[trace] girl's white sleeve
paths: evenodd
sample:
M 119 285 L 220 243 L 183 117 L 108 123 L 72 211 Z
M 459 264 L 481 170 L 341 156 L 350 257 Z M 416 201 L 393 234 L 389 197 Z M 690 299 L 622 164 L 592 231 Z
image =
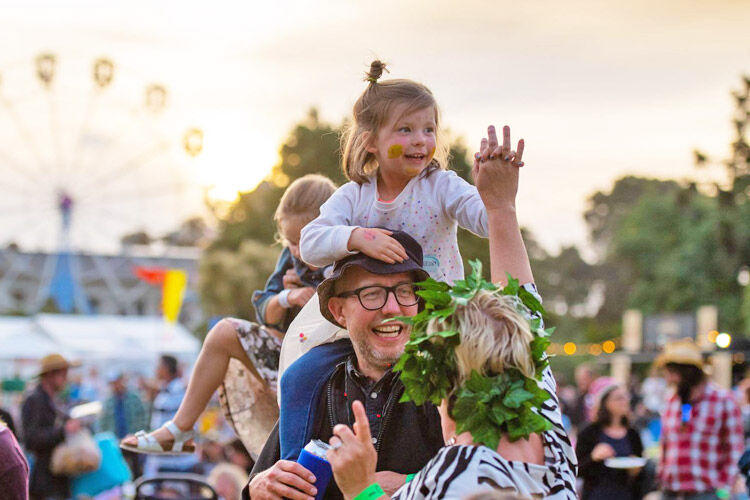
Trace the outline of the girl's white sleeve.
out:
M 486 209 L 476 188 L 464 180 L 452 171 L 435 172 L 440 174 L 436 179 L 435 192 L 442 198 L 441 202 L 446 213 L 456 221 L 460 227 L 464 228 L 479 236 L 488 238 L 488 226 Z
M 302 260 L 309 265 L 317 267 L 325 267 L 342 258 L 355 253 L 348 250 L 347 246 L 352 231 L 358 227 L 350 225 L 353 218 L 359 186 L 355 183 L 347 183 L 339 188 L 320 208 L 320 215 L 304 227 L 301 232 L 300 243 L 300 252 Z

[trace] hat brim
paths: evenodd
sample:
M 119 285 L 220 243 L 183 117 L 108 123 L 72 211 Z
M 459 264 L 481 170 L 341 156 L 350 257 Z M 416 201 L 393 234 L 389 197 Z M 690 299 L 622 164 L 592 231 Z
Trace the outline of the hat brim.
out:
M 694 366 L 700 369 L 705 369 L 705 364 L 702 360 L 700 361 L 690 357 L 676 355 L 672 353 L 663 353 L 657 357 L 654 363 L 657 368 L 663 368 L 669 363 Z
M 40 377 L 48 373 L 59 370 L 66 369 L 75 368 L 80 367 L 82 363 L 79 361 L 65 361 L 67 362 L 54 365 L 50 366 L 39 371 L 35 376 Z
M 391 265 L 385 270 L 381 264 L 377 264 L 369 260 L 359 260 L 346 263 L 336 270 L 336 273 L 319 284 L 317 289 L 320 311 L 323 317 L 334 325 L 344 328 L 333 316 L 328 307 L 328 301 L 333 296 L 335 289 L 335 284 L 344 274 L 347 269 L 354 267 L 359 267 L 374 274 L 381 275 L 388 275 L 401 273 L 405 272 L 414 273 L 416 282 L 425 281 L 430 275 L 420 267 L 410 258 L 405 261 Z

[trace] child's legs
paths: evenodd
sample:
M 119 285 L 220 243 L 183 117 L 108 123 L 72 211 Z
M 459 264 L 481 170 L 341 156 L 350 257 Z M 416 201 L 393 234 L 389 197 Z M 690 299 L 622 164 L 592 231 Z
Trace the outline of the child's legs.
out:
M 209 331 L 200 352 L 192 373 L 185 395 L 173 420 L 177 427 L 184 431 L 192 428 L 207 405 L 212 396 L 223 380 L 231 357 L 239 360 L 257 377 L 262 380 L 251 363 L 239 339 L 235 324 L 231 320 L 223 319 Z

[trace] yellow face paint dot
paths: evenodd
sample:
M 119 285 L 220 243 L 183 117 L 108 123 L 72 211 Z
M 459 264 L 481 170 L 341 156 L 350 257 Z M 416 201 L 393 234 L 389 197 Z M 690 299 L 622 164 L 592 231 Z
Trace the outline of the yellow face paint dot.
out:
M 388 149 L 388 158 L 390 159 L 394 159 L 399 157 L 403 155 L 403 146 L 399 144 L 393 144 L 395 145 L 391 145 Z
M 436 150 L 437 149 L 433 147 L 430 151 L 428 157 L 428 164 L 433 158 Z

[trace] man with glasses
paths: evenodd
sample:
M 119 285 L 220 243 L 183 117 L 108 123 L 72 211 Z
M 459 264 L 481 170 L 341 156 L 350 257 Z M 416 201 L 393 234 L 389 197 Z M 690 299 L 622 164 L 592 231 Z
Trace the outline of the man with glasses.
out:
M 415 283 L 428 277 L 422 266 L 422 249 L 416 241 L 404 232 L 394 231 L 392 235 L 405 249 L 408 259 L 391 265 L 357 252 L 335 263 L 330 277 L 318 286 L 321 314 L 330 322 L 347 329 L 351 338 L 316 347 L 289 367 L 281 381 L 281 417 L 260 455 L 243 496 L 255 499 L 304 499 L 316 494 L 310 472 L 295 462 L 301 448 L 312 438 L 328 441 L 336 423 L 354 424 L 350 403 L 358 399 L 364 403 L 378 456 L 378 481 L 390 494 L 404 483 L 408 475 L 419 471 L 444 444 L 437 409 L 429 404 L 419 407 L 411 403 L 399 403 L 404 387 L 391 369 L 402 353 L 410 334 L 410 327 L 399 320 L 383 321 L 400 316 L 414 316 L 419 311 Z M 343 498 L 332 480 L 323 498 Z

